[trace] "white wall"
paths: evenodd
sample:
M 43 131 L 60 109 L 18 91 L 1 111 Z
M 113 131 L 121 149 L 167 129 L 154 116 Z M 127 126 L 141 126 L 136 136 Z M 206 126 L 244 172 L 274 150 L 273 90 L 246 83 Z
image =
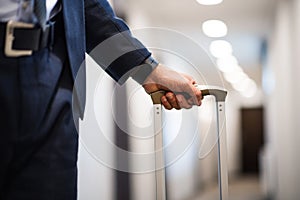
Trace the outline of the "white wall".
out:
M 80 138 L 79 148 L 78 169 L 79 172 L 78 177 L 78 200 L 94 200 L 103 199 L 110 200 L 114 199 L 114 171 L 112 167 L 105 165 L 108 163 L 113 161 L 115 152 L 109 147 L 103 145 L 107 138 L 102 138 L 103 134 L 110 138 L 111 141 L 114 141 L 114 131 L 113 120 L 111 117 L 111 98 L 113 90 L 113 80 L 104 74 L 103 70 L 89 57 L 87 55 L 87 100 L 84 120 L 80 124 L 79 138 Z M 110 162 L 106 162 L 101 158 L 104 153 Z
M 268 143 L 266 153 L 269 161 L 266 165 L 270 176 L 275 178 L 267 178 L 268 182 L 267 187 L 271 193 L 275 196 L 277 200 L 282 200 L 286 199 L 295 200 L 299 199 L 300 193 L 299 189 L 300 181 L 300 168 L 299 145 L 300 140 L 299 133 L 299 83 L 299 31 L 300 26 L 299 21 L 300 15 L 299 11 L 300 7 L 300 0 L 283 0 L 278 2 L 273 34 L 269 41 L 268 72 L 274 75 L 274 87 L 270 87 L 266 92 L 265 107 L 266 105 L 266 121 L 268 136 Z

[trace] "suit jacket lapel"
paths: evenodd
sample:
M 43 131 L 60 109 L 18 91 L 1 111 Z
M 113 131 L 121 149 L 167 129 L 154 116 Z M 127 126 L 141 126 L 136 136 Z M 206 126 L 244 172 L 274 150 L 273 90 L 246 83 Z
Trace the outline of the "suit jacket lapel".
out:
M 74 81 L 76 77 L 74 85 L 74 90 L 75 94 L 73 96 L 73 111 L 81 117 L 79 118 L 83 118 L 85 103 L 86 87 L 85 80 L 86 82 L 85 67 L 85 61 L 84 63 L 86 47 L 85 34 L 84 8 L 84 0 L 62 0 L 63 12 L 64 23 L 65 29 L 65 34 L 67 42 L 67 47 L 70 65 Z
M 85 33 L 84 10 L 84 1 L 82 0 L 62 0 L 65 31 L 66 38 L 67 42 L 67 46 L 70 64 L 72 68 L 73 77 L 75 78 L 81 64 L 84 59 L 85 55 Z

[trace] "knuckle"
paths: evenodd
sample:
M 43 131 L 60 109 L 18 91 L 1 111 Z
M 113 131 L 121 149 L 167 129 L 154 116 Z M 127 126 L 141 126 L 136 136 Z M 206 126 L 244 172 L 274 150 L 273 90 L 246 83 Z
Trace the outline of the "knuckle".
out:
M 177 104 L 177 101 L 175 97 L 173 97 L 167 100 L 172 104 Z
M 173 93 L 167 93 L 166 96 L 167 99 L 172 99 L 174 97 Z
M 164 103 L 168 102 L 166 97 L 164 95 L 161 99 L 162 103 Z
M 179 105 L 183 105 L 184 103 L 183 99 L 179 98 L 177 98 L 177 101 Z

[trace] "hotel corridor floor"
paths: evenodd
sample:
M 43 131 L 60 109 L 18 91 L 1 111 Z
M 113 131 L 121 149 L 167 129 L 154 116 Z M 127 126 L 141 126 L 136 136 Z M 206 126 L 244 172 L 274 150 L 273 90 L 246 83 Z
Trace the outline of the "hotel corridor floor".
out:
M 254 176 L 245 176 L 247 177 L 243 177 L 230 181 L 229 188 L 229 199 L 232 200 L 264 200 L 263 194 L 262 193 L 262 189 L 258 178 Z M 202 190 L 200 194 L 196 197 L 191 200 L 218 200 L 219 198 L 218 186 L 216 185 L 205 189 L 206 190 Z

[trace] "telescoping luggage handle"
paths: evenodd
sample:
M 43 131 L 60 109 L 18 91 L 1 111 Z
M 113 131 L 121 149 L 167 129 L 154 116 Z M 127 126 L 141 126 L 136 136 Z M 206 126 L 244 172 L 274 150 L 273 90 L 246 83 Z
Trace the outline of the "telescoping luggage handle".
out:
M 219 190 L 220 200 L 228 200 L 228 178 L 227 155 L 226 127 L 225 114 L 225 100 L 227 93 L 225 90 L 215 87 L 208 89 L 200 89 L 199 85 L 195 85 L 201 92 L 203 97 L 210 95 L 214 96 L 216 101 L 217 119 L 217 128 L 218 140 L 217 144 L 218 150 L 218 174 Z M 158 91 L 150 94 L 154 105 L 154 123 L 155 137 L 154 141 L 155 149 L 155 165 L 156 169 L 155 173 L 156 179 L 156 200 L 167 200 L 166 192 L 165 169 L 160 167 L 164 164 L 163 142 L 162 127 L 162 117 L 161 113 L 162 111 L 161 98 L 165 93 L 165 91 Z

